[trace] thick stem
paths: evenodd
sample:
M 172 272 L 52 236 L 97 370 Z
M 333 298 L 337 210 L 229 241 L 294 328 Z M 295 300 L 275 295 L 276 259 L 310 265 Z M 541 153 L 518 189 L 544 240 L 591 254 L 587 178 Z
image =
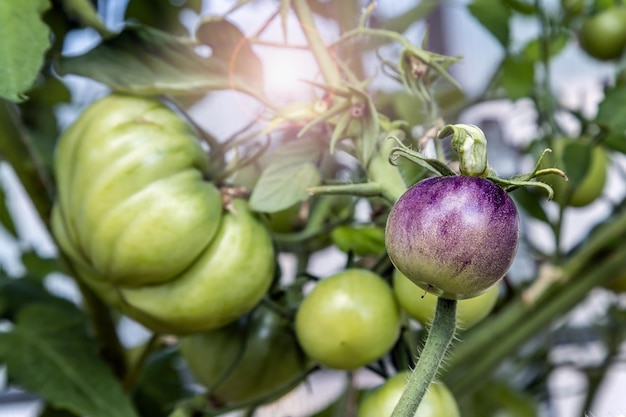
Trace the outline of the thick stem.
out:
M 437 373 L 455 333 L 456 325 L 456 311 L 457 301 L 439 298 L 437 304 L 434 320 L 421 355 L 411 375 L 407 386 L 393 412 L 391 417 L 413 417 L 417 410 L 427 390 Z

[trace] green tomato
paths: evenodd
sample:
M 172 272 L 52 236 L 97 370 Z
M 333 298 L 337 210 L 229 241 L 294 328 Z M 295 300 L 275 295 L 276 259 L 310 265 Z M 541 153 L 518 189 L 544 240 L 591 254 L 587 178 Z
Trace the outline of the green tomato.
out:
M 403 392 L 406 387 L 409 376 L 409 372 L 402 372 L 387 380 L 384 384 L 375 389 L 366 396 L 360 405 L 357 417 L 387 417 L 391 415 Z M 460 417 L 460 412 L 457 404 L 454 398 L 446 386 L 442 382 L 434 381 L 430 386 L 413 417 Z
M 310 362 L 298 345 L 290 321 L 284 319 L 268 308 L 261 306 L 248 315 L 223 328 L 184 337 L 180 339 L 181 353 L 196 380 L 207 388 L 211 400 L 219 405 L 246 402 L 264 403 L 269 402 L 285 394 L 297 385 L 305 376 Z
M 623 53 L 626 48 L 626 8 L 621 6 L 616 6 L 601 11 L 595 15 L 588 18 L 584 21 L 579 33 L 580 44 L 584 51 L 594 58 L 604 61 L 618 59 Z
M 552 186 L 554 192 L 554 201 L 563 206 L 583 207 L 590 204 L 602 195 L 607 176 L 607 168 L 608 158 L 604 149 L 600 146 L 593 146 L 591 149 L 591 159 L 584 178 L 575 186 L 561 177 L 554 175 L 547 176 L 541 180 Z M 581 142 L 562 137 L 555 138 L 553 153 L 546 155 L 542 164 L 543 167 L 555 167 L 567 170 L 567 166 L 564 160 L 569 149 L 577 146 L 581 146 Z
M 128 315 L 155 331 L 173 333 L 188 333 L 220 327 L 251 310 L 264 295 L 273 278 L 275 259 L 270 234 L 242 200 L 233 201 L 234 212 L 223 212 L 221 192 L 211 183 L 204 180 L 208 160 L 193 131 L 178 115 L 161 103 L 150 99 L 118 95 L 111 95 L 92 104 L 60 138 L 55 157 L 55 171 L 59 192 L 51 220 L 53 235 L 81 278 L 102 297 Z
M 307 354 L 322 365 L 337 369 L 355 369 L 380 358 L 392 347 L 399 335 L 400 325 L 400 317 L 399 308 L 391 289 L 383 279 L 372 272 L 362 269 L 348 269 L 325 279 L 319 282 L 301 304 L 297 312 L 295 325 L 298 341 Z
M 400 272 L 396 270 L 394 274 L 393 283 L 394 291 L 400 305 L 410 316 L 424 325 L 430 325 L 434 318 L 438 297 L 435 295 L 424 291 Z M 467 299 L 459 300 L 457 306 L 457 326 L 461 329 L 468 329 L 485 318 L 492 310 L 496 303 L 501 285 L 501 281 L 497 281 L 499 282 L 486 292 L 473 298 Z

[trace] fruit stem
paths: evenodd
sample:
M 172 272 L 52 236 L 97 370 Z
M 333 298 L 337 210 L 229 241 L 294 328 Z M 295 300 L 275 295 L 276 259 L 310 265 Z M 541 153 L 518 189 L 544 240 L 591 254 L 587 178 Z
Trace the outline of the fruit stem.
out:
M 438 298 L 434 320 L 423 350 L 409 379 L 408 384 L 393 412 L 391 417 L 410 417 L 414 416 L 427 390 L 437 373 L 455 333 L 456 325 L 456 311 L 457 301 L 442 298 Z

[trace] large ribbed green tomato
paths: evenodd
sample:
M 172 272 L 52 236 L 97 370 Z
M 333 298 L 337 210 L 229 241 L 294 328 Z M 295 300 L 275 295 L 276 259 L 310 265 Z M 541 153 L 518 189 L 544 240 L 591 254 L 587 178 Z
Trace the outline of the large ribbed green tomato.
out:
M 290 322 L 268 308 L 261 306 L 250 314 L 227 326 L 217 329 L 180 338 L 181 353 L 198 382 L 205 386 L 212 401 L 220 405 L 250 401 L 269 402 L 283 395 L 294 387 L 305 375 L 310 361 L 299 347 Z
M 234 201 L 234 212 L 223 212 L 220 190 L 203 178 L 209 162 L 190 126 L 174 112 L 157 100 L 119 95 L 111 95 L 93 103 L 61 137 L 54 157 L 58 194 L 52 217 L 53 232 L 62 250 L 68 255 L 81 277 L 106 299 L 143 324 L 161 332 L 186 333 L 218 327 L 234 320 L 254 307 L 266 291 L 273 277 L 274 255 L 270 236 L 262 223 L 257 220 L 243 200 Z
M 393 346 L 399 334 L 400 326 L 400 317 L 399 308 L 389 285 L 380 277 L 374 273 L 363 269 L 348 269 L 320 281 L 299 307 L 296 317 L 296 332 L 299 343 L 307 354 L 322 365 L 337 369 L 355 369 L 380 358 Z
M 402 372 L 389 379 L 382 385 L 375 389 L 366 396 L 360 405 L 357 417 L 389 417 L 399 400 L 407 384 L 408 379 L 410 375 L 409 372 Z M 415 414 L 414 417 L 460 417 L 460 412 L 457 404 L 454 398 L 446 386 L 440 382 L 436 381 L 431 384 Z

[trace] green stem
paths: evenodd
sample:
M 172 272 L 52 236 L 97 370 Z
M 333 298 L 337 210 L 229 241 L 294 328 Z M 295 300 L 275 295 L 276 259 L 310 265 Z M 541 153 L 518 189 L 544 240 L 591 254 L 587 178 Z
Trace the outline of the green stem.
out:
M 331 86 L 338 86 L 340 81 L 340 75 L 335 60 L 323 41 L 318 31 L 311 11 L 306 0 L 293 0 L 293 8 L 298 18 L 301 27 L 307 39 L 310 48 L 320 68 L 320 70 L 327 84 Z
M 145 364 L 152 353 L 159 346 L 160 338 L 159 334 L 154 333 L 144 347 L 138 360 L 134 363 L 132 365 L 131 369 L 127 373 L 123 381 L 122 387 L 124 391 L 128 393 L 131 392 L 133 387 L 137 381 Z
M 389 162 L 390 151 L 395 147 L 394 141 L 387 139 L 381 145 L 379 152 L 375 153 L 370 160 L 369 164 L 366 168 L 370 180 L 378 184 L 381 189 L 382 195 L 388 200 L 393 203 L 407 190 L 407 186 L 397 167 L 393 165 Z
M 456 313 L 457 301 L 442 298 L 438 298 L 435 316 L 423 350 L 414 370 L 411 375 L 407 386 L 393 412 L 391 417 L 410 417 L 414 416 L 427 390 L 437 373 L 455 333 L 456 325 Z

